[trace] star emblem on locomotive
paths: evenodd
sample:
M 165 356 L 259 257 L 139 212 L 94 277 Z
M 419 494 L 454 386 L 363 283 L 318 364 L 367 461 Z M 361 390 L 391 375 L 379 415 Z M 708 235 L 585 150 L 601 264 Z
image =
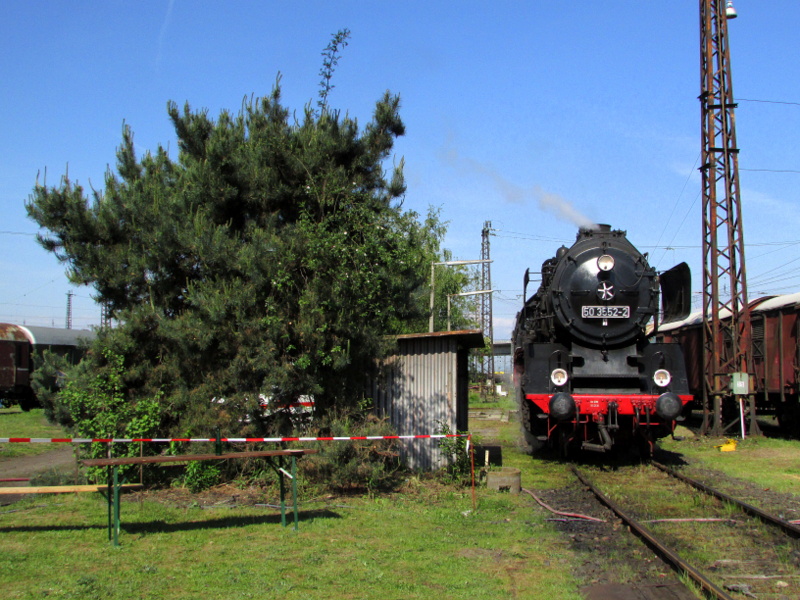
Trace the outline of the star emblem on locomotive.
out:
M 601 300 L 608 301 L 614 298 L 614 286 L 605 281 L 601 282 L 597 289 L 597 295 Z

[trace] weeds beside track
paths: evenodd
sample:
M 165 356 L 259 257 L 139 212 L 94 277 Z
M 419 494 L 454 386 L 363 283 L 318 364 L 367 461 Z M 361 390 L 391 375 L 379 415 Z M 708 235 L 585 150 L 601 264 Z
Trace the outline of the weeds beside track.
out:
M 685 485 L 646 465 L 609 470 L 596 470 L 593 474 L 600 483 L 601 490 L 583 474 L 573 468 L 574 472 L 589 489 L 659 555 L 693 582 L 707 596 L 727 600 L 732 598 L 725 589 L 763 598 L 785 598 L 800 597 L 800 548 L 795 540 L 764 526 L 733 503 L 734 498 L 707 487 L 709 495 L 700 495 L 695 488 Z

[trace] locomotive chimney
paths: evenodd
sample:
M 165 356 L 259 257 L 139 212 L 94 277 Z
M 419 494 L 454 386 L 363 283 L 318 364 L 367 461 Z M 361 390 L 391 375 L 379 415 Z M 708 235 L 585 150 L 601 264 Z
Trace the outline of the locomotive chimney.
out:
M 607 233 L 611 232 L 611 226 L 608 224 L 594 224 L 590 226 L 580 227 L 579 232 L 579 237 L 582 235 L 590 235 L 596 233 Z

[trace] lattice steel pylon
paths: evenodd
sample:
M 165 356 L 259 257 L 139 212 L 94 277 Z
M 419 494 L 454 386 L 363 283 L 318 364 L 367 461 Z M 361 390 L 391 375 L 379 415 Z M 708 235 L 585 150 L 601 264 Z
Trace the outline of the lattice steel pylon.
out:
M 65 329 L 72 329 L 72 299 L 74 292 L 68 290 L 67 295 L 66 311 L 65 324 Z
M 703 434 L 722 435 L 727 428 L 739 421 L 739 410 L 729 410 L 737 405 L 732 389 L 732 374 L 745 372 L 748 383 L 752 370 L 752 343 L 748 303 L 738 168 L 738 148 L 736 144 L 734 109 L 725 0 L 700 0 L 701 60 L 702 185 L 703 199 L 703 336 L 705 376 Z M 754 395 L 745 393 L 749 400 L 750 434 L 759 433 L 756 421 Z M 728 288 L 729 296 L 724 297 L 720 289 L 721 284 Z
M 493 348 L 492 301 L 492 293 L 481 294 L 481 317 L 480 322 L 484 337 L 489 340 L 489 353 L 482 359 L 482 372 L 483 378 L 481 389 L 485 389 L 483 385 L 487 380 L 491 381 L 490 393 L 494 391 L 494 374 L 495 370 Z M 490 249 L 491 221 L 485 221 L 482 233 L 481 256 L 482 262 L 481 290 L 491 290 L 491 272 Z
M 100 328 L 107 329 L 111 327 L 111 318 L 109 304 L 107 301 L 101 301 L 101 319 Z

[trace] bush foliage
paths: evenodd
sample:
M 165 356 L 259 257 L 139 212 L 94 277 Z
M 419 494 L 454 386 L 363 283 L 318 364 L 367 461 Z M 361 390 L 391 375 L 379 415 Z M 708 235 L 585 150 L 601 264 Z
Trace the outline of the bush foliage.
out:
M 403 208 L 403 159 L 388 168 L 395 139 L 405 133 L 398 96 L 386 93 L 377 101 L 372 119 L 361 129 L 356 120 L 329 107 L 332 71 L 350 32 L 338 33 L 326 50 L 321 99 L 316 108 L 306 105 L 299 120 L 282 104 L 279 81 L 269 96 L 245 99 L 238 115 L 223 110 L 215 120 L 205 111 L 169 102 L 167 110 L 178 140 L 176 159 L 162 146 L 137 158 L 131 127 L 124 126 L 115 172 L 107 171 L 103 189 L 88 191 L 65 175 L 56 186 L 36 185 L 27 203 L 28 215 L 47 232 L 38 241 L 65 264 L 72 283 L 90 285 L 116 325 L 100 332 L 81 372 L 72 378 L 60 407 L 50 401 L 52 417 L 97 435 L 111 426 L 107 419 L 132 419 L 130 427 L 183 436 L 220 427 L 229 434 L 257 435 L 268 432 L 269 424 L 259 419 L 259 398 L 286 403 L 313 394 L 319 414 L 334 406 L 354 405 L 360 399 L 364 376 L 391 346 L 385 335 L 426 329 L 430 264 L 445 257 L 439 249 L 445 229 L 434 209 L 424 218 Z M 452 290 L 467 280 L 449 274 L 437 294 L 437 313 Z M 120 410 L 118 417 L 93 412 L 92 405 L 100 394 Z
M 402 468 L 397 440 L 349 440 L 351 441 L 319 442 L 314 444 L 319 453 L 306 456 L 299 464 L 303 477 L 311 483 L 337 493 L 374 492 L 394 489 L 402 478 L 404 472 Z M 391 436 L 396 434 L 387 421 L 368 414 L 351 413 L 346 415 L 338 412 L 326 416 L 313 426 L 308 435 L 312 437 L 348 437 Z

